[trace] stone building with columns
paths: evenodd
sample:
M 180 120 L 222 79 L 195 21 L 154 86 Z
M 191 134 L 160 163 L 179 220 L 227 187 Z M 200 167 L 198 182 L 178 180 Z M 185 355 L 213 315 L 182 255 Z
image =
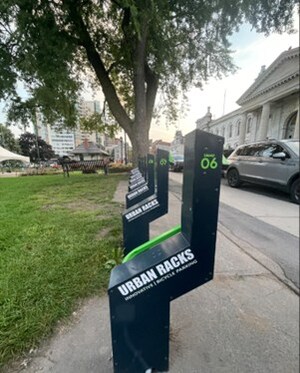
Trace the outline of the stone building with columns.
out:
M 242 144 L 263 140 L 269 138 L 278 139 L 299 138 L 299 47 L 282 52 L 279 56 L 268 68 L 262 67 L 260 72 L 254 82 L 238 100 L 236 101 L 240 108 L 213 121 L 209 108 L 205 116 L 196 121 L 197 128 L 216 134 L 223 136 L 225 138 L 224 147 L 233 149 Z

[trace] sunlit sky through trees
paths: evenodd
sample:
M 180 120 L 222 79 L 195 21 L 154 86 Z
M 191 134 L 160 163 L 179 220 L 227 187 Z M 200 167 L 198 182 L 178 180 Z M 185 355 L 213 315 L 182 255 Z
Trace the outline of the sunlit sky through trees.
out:
M 195 88 L 188 93 L 187 107 L 180 115 L 176 126 L 168 126 L 162 117 L 159 121 L 153 120 L 150 132 L 150 138 L 154 140 L 161 139 L 166 141 L 170 141 L 174 138 L 175 130 L 181 130 L 185 134 L 195 129 L 197 119 L 205 115 L 209 106 L 214 119 L 215 119 L 240 107 L 235 103 L 239 98 L 253 82 L 259 73 L 262 65 L 268 66 L 283 52 L 291 47 L 294 48 L 299 46 L 299 25 L 298 18 L 295 14 L 295 27 L 297 31 L 295 34 L 273 34 L 267 37 L 252 31 L 250 25 L 243 25 L 237 33 L 233 34 L 230 40 L 232 44 L 231 48 L 233 51 L 233 61 L 239 68 L 236 73 L 220 80 L 211 79 L 208 83 L 203 86 L 202 90 Z M 99 100 L 103 105 L 103 96 L 100 92 L 93 93 L 87 88 L 83 98 L 87 100 Z M 4 102 L 0 102 L 0 123 L 5 123 Z M 19 135 L 22 131 L 18 128 L 10 127 L 15 135 Z M 25 96 L 25 92 L 20 86 L 20 94 Z

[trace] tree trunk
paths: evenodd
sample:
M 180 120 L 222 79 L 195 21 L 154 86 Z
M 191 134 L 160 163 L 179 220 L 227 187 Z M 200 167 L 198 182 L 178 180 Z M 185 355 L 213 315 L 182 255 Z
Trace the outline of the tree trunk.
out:
M 107 102 L 111 112 L 120 126 L 124 129 L 131 141 L 133 149 L 133 163 L 136 167 L 139 158 L 147 155 L 149 151 L 149 132 L 151 121 L 158 85 L 158 77 L 150 68 L 147 62 L 146 48 L 148 33 L 148 26 L 149 20 L 146 13 L 142 14 L 140 21 L 140 32 L 136 39 L 132 52 L 133 64 L 133 83 L 135 103 L 134 111 L 135 117 L 133 121 L 122 105 L 117 93 L 116 89 L 110 78 L 109 73 L 104 64 L 90 34 L 81 14 L 79 13 L 77 8 L 73 6 L 73 2 L 69 0 L 64 0 L 64 4 L 68 8 L 70 16 L 73 21 L 78 37 L 77 44 L 85 48 L 88 60 L 93 68 L 100 83 Z
M 132 131 L 132 136 L 129 135 L 132 145 L 132 149 L 133 165 L 135 168 L 138 164 L 138 158 L 146 156 L 149 152 L 149 129 L 146 123 L 135 123 L 135 125 L 136 131 Z

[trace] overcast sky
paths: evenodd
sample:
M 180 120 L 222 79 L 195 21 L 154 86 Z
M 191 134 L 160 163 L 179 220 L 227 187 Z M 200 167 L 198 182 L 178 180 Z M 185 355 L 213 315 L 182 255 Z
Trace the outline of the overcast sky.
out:
M 266 37 L 251 30 L 249 25 L 243 25 L 239 32 L 234 34 L 230 40 L 232 44 L 233 56 L 233 60 L 239 69 L 235 74 L 219 80 L 212 79 L 201 89 L 192 89 L 188 94 L 188 104 L 189 110 L 184 117 L 180 117 L 176 126 L 168 127 L 162 122 L 158 125 L 153 121 L 149 137 L 155 140 L 160 139 L 167 141 L 172 141 L 176 130 L 182 130 L 183 136 L 195 128 L 197 119 L 205 115 L 208 105 L 211 109 L 213 119 L 218 118 L 224 114 L 231 112 L 239 107 L 235 102 L 247 89 L 253 82 L 260 71 L 262 65 L 268 66 L 284 51 L 290 47 L 294 48 L 299 46 L 299 32 L 291 35 L 285 34 L 280 35 L 274 34 Z M 3 105 L 0 104 L 0 123 L 5 121 L 5 116 L 3 113 Z M 298 31 L 299 29 L 298 17 L 295 17 L 297 24 L 294 25 Z M 95 99 L 86 92 L 85 99 Z M 20 134 L 19 130 L 11 128 L 16 135 Z M 100 99 L 101 95 L 96 95 L 96 99 Z

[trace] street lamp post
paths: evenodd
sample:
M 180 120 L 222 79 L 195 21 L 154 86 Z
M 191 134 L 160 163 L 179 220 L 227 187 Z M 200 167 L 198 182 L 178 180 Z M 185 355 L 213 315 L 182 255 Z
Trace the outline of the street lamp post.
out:
M 123 163 L 123 139 L 121 135 L 120 140 L 120 144 L 121 150 L 120 148 L 121 152 L 120 154 L 121 156 L 121 163 Z
M 36 116 L 36 111 L 33 117 L 33 122 L 35 134 L 35 139 L 37 151 L 37 157 L 38 165 L 40 165 L 40 155 L 38 141 L 38 132 Z
M 126 166 L 127 164 L 127 148 L 126 137 L 126 133 L 124 129 L 124 161 Z

